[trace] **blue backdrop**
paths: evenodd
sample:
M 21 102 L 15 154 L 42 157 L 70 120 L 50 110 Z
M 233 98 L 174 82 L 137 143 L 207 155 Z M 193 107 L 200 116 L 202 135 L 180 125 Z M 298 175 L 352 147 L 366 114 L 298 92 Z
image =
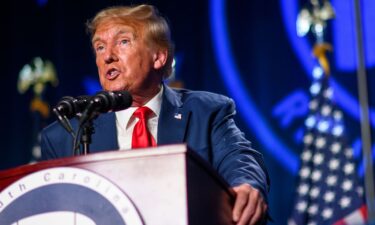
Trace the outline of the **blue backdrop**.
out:
M 0 53 L 1 71 L 1 95 L 3 100 L 0 119 L 1 123 L 0 135 L 1 139 L 0 169 L 6 169 L 30 162 L 33 139 L 33 130 L 40 130 L 30 109 L 30 102 L 33 96 L 31 89 L 22 95 L 17 92 L 18 75 L 23 66 L 37 56 L 53 61 L 60 84 L 56 87 L 47 87 L 44 97 L 52 106 L 63 96 L 68 95 L 75 96 L 89 93 L 97 89 L 96 78 L 97 74 L 89 38 L 85 31 L 85 22 L 101 9 L 115 4 L 146 3 L 155 4 L 164 16 L 169 19 L 176 48 L 176 79 L 183 82 L 185 88 L 211 91 L 227 95 L 235 99 L 238 111 L 237 119 L 238 125 L 252 142 L 254 147 L 263 153 L 271 176 L 270 208 L 276 224 L 285 224 L 291 209 L 301 149 L 304 120 L 308 112 L 307 106 L 309 98 L 308 91 L 311 84 L 311 72 L 315 62 L 311 56 L 312 44 L 311 37 L 303 38 L 296 37 L 295 24 L 298 11 L 307 2 L 294 0 L 277 0 L 227 1 L 223 0 L 189 1 L 113 1 L 95 0 L 77 1 L 55 0 L 27 0 L 23 1 L 5 1 L 0 17 L 1 25 L 0 39 L 2 46 Z M 360 134 L 359 129 L 355 48 L 354 17 L 350 0 L 331 1 L 336 9 L 337 18 L 330 23 L 327 32 L 327 40 L 334 45 L 334 52 L 329 55 L 332 67 L 337 104 L 344 112 L 349 142 L 354 146 L 356 159 L 360 158 Z M 375 83 L 375 34 L 369 22 L 374 20 L 375 3 L 370 0 L 363 0 L 364 33 L 370 96 L 371 116 L 375 117 L 374 107 Z M 52 114 L 49 119 L 42 121 L 41 127 L 54 120 Z M 371 124 L 372 130 L 375 125 L 375 118 Z

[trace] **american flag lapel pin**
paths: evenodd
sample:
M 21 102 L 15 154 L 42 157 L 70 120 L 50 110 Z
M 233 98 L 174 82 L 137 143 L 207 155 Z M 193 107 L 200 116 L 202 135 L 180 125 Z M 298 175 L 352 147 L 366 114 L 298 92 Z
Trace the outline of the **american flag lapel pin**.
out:
M 174 116 L 175 119 L 181 120 L 182 118 L 182 114 L 180 113 L 175 113 Z

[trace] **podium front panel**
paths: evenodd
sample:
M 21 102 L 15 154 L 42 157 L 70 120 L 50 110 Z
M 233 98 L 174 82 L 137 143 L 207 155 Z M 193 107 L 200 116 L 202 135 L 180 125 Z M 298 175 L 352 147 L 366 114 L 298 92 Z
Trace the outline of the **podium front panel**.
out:
M 2 191 L 12 183 L 30 174 L 47 169 L 59 167 L 78 168 L 89 171 L 103 177 L 119 188 L 133 203 L 146 225 L 219 225 L 231 224 L 231 209 L 233 202 L 233 195 L 223 181 L 198 157 L 187 149 L 186 145 L 170 145 L 150 149 L 126 151 L 115 151 L 91 154 L 83 156 L 41 162 L 34 165 L 28 165 L 5 171 L 0 171 L 0 187 Z M 6 206 L 0 204 L 0 210 Z M 0 211 L 0 221 L 2 215 Z

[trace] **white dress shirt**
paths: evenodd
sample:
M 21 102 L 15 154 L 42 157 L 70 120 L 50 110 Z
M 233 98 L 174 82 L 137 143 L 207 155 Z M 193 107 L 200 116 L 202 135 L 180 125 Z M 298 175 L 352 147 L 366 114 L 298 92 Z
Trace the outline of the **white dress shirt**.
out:
M 139 119 L 133 116 L 133 112 L 134 113 L 138 107 L 130 107 L 128 109 L 116 112 L 116 118 L 117 138 L 120 150 L 126 150 L 131 149 L 132 140 L 132 136 L 133 130 L 135 126 Z M 151 109 L 155 113 L 147 119 L 147 126 L 156 143 L 157 143 L 157 135 L 158 121 L 160 113 L 162 100 L 163 86 L 161 86 L 161 90 L 148 102 L 144 105 Z

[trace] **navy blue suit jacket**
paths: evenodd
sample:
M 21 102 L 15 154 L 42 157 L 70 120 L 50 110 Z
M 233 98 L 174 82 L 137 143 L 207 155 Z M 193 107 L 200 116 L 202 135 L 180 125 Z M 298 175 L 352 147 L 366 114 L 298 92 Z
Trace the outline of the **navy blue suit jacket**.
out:
M 264 165 L 262 155 L 258 152 L 252 149 L 249 141 L 245 138 L 243 133 L 237 127 L 233 119 L 235 112 L 235 106 L 233 102 L 230 98 L 220 95 L 207 92 L 184 90 L 174 90 L 164 85 L 164 90 L 162 103 L 158 126 L 158 145 L 185 143 L 194 151 L 204 159 L 232 186 L 247 183 L 260 190 L 267 201 L 267 195 L 269 183 L 268 175 Z M 49 159 L 72 156 L 72 138 L 59 124 L 55 122 L 43 130 L 41 143 L 43 159 Z M 116 122 L 115 113 L 107 113 L 99 116 L 94 122 L 95 132 L 92 137 L 92 143 L 90 146 L 90 152 L 97 152 L 118 149 Z M 77 120 L 71 120 L 73 127 L 77 130 Z

